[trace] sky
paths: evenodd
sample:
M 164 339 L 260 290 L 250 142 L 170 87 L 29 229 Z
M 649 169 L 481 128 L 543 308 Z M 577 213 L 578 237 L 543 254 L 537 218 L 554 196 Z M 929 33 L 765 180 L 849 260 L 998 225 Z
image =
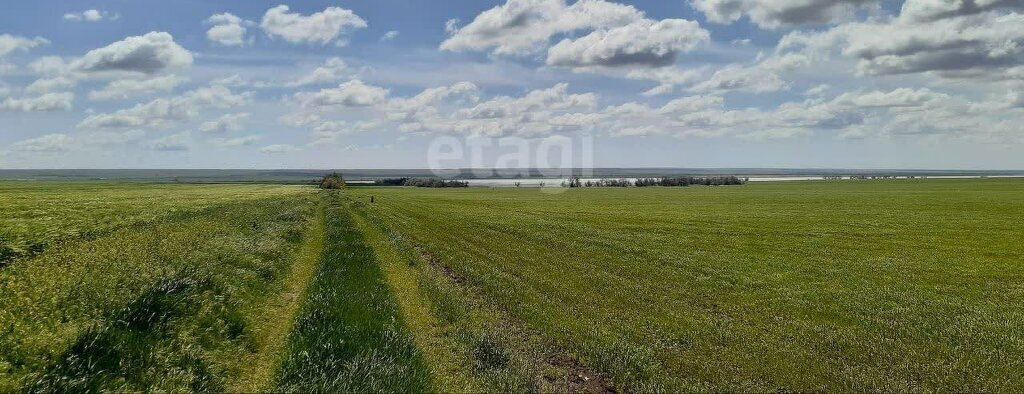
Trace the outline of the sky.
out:
M 41 0 L 9 3 L 0 15 L 0 168 L 402 168 L 451 167 L 534 167 L 552 163 L 550 146 L 569 141 L 575 166 L 650 167 L 1024 169 L 1024 2 L 1017 0 L 500 0 L 438 0 L 246 1 Z

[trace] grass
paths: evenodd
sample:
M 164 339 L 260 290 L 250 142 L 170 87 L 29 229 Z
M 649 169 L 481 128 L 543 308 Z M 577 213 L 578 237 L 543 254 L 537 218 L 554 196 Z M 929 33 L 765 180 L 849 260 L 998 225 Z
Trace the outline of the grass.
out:
M 404 326 L 397 306 L 374 256 L 373 249 L 367 246 L 362 235 L 355 226 L 339 192 L 327 191 L 321 193 L 326 205 L 326 241 L 319 267 L 310 283 L 304 303 L 289 337 L 285 356 L 278 374 L 276 391 L 291 392 L 423 392 L 429 385 L 429 377 L 420 359 L 419 352 Z
M 37 256 L 0 268 L 0 357 L 0 391 L 192 391 L 218 391 L 237 386 L 236 382 L 259 368 L 262 352 L 270 352 L 261 340 L 275 320 L 288 318 L 287 312 L 277 316 L 258 313 L 261 306 L 278 299 L 296 265 L 296 251 L 301 248 L 316 199 L 311 189 L 280 194 L 270 191 L 262 197 L 231 198 L 237 189 L 226 187 L 216 208 L 175 215 L 113 230 L 99 236 L 68 239 Z M 187 207 L 189 193 L 161 197 Z M 72 204 L 80 201 L 68 190 L 59 192 Z
M 16 258 L 38 254 L 52 244 L 59 241 L 98 236 L 119 228 L 197 212 L 227 203 L 248 200 L 293 196 L 303 193 L 303 189 L 291 186 L 235 185 L 198 185 L 100 182 L 0 181 L 0 267 Z
M 356 188 L 348 193 L 368 220 L 432 259 L 483 304 L 472 309 L 496 311 L 531 338 L 539 337 L 548 351 L 609 376 L 616 389 L 628 391 L 808 390 L 881 391 L 1024 391 L 1024 341 L 1019 329 L 1024 323 L 1024 255 L 1020 224 L 1024 219 L 1024 182 L 1017 180 L 906 180 L 896 181 L 774 183 L 729 187 L 571 190 L 560 194 L 543 194 L 534 189 L 415 190 L 400 188 Z M 452 325 L 472 327 L 472 320 L 453 317 Z M 434 305 L 459 303 L 434 296 Z M 454 329 L 450 341 L 460 342 Z
M 0 182 L 0 233 L 7 239 L 8 261 L 0 273 L 0 392 L 207 391 L 344 392 L 971 391 L 1024 392 L 1024 280 L 1023 181 L 1014 179 L 754 183 L 731 187 L 559 189 L 557 194 L 531 189 L 446 189 L 358 187 L 335 192 L 284 186 Z

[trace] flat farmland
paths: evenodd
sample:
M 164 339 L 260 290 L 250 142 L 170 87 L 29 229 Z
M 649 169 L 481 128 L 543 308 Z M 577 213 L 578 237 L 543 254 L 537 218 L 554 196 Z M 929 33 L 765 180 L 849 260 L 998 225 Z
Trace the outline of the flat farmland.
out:
M 496 336 L 497 348 L 536 339 L 542 358 L 567 357 L 612 379 L 617 387 L 628 391 L 675 390 L 870 390 L 893 391 L 946 390 L 1021 391 L 1024 387 L 1024 333 L 1024 182 L 1017 180 L 905 180 L 897 181 L 783 182 L 729 187 L 574 189 L 545 194 L 535 189 L 466 189 L 350 188 L 347 194 L 356 209 L 393 242 L 413 251 L 475 300 L 461 310 L 486 309 L 496 311 L 514 334 Z M 456 293 L 435 291 L 434 304 L 451 311 Z M 474 321 L 462 315 L 447 318 L 454 333 Z
M 302 189 L 294 186 L 262 185 L 221 185 L 108 182 L 59 182 L 55 181 L 17 182 L 0 182 L 0 262 L 20 256 L 38 253 L 54 242 L 67 239 L 95 236 L 122 227 L 196 212 L 226 203 L 302 193 Z
M 305 186 L 84 182 L 0 182 L 0 208 L 9 258 L 0 270 L 0 392 L 168 391 L 173 392 L 569 392 L 808 391 L 1024 391 L 1024 209 L 1024 181 L 1016 179 L 932 180 L 933 179 L 748 183 L 735 186 L 592 188 L 469 188 L 355 187 L 321 191 Z

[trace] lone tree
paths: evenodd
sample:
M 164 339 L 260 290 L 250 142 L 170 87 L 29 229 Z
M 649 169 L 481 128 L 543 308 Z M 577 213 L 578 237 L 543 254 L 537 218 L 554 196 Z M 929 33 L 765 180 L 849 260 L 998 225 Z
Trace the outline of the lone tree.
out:
M 324 176 L 320 182 L 319 188 L 323 189 L 342 189 L 345 185 L 343 177 L 340 173 L 335 172 L 328 175 Z

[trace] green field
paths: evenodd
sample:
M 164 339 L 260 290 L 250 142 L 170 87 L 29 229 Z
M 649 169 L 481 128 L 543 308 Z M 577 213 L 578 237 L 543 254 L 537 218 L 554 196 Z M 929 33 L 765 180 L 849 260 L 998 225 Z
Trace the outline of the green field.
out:
M 727 187 L 559 189 L 557 194 L 526 188 L 431 189 L 352 187 L 339 192 L 292 186 L 0 182 L 0 233 L 14 253 L 0 275 L 0 391 L 139 390 L 172 391 L 589 391 L 1023 391 L 1024 376 L 1024 181 L 1012 179 L 752 183 Z

